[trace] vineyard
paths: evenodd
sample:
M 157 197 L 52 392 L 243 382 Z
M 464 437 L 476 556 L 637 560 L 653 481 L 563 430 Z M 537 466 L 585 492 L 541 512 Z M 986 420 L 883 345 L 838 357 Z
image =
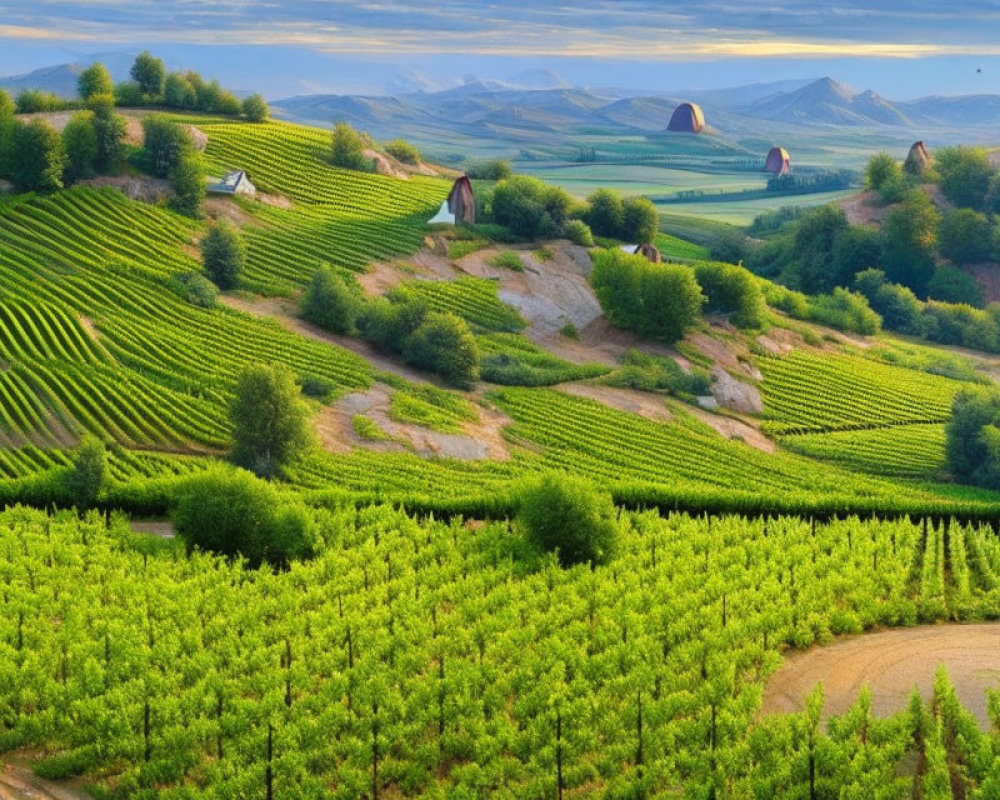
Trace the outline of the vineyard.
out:
M 678 794 L 727 798 L 807 796 L 810 775 L 834 792 L 860 781 L 887 780 L 880 797 L 908 797 L 952 770 L 967 797 L 984 797 L 996 769 L 993 760 L 970 760 L 971 749 L 997 745 L 961 712 L 943 681 L 936 701 L 885 721 L 870 719 L 863 702 L 822 733 L 816 701 L 806 713 L 756 720 L 765 680 L 781 663 L 783 651 L 873 627 L 946 619 L 988 619 L 1000 613 L 1000 550 L 990 530 L 848 520 L 823 526 L 792 518 L 767 520 L 623 514 L 621 553 L 608 567 L 563 569 L 545 560 L 533 569 L 517 537 L 502 523 L 473 531 L 456 523 L 419 522 L 384 507 L 331 512 L 322 523 L 327 546 L 319 558 L 284 573 L 255 572 L 202 555 L 178 558 L 172 545 L 134 537 L 123 521 L 13 509 L 0 516 L 0 566 L 6 578 L 0 616 L 2 749 L 30 748 L 41 755 L 36 768 L 44 776 L 84 775 L 108 787 L 107 796 L 427 797 L 529 797 Z

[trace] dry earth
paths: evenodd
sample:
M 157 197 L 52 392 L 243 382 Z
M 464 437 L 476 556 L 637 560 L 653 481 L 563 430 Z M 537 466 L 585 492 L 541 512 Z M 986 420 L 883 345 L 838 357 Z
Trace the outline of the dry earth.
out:
M 763 700 L 762 713 L 783 713 L 803 710 L 806 698 L 818 682 L 823 684 L 826 716 L 845 713 L 856 700 L 863 684 L 871 688 L 873 714 L 887 716 L 904 708 L 914 687 L 918 688 L 924 697 L 929 697 L 938 665 L 946 666 L 959 698 L 976 716 L 984 728 L 988 726 L 986 689 L 997 688 L 1000 677 L 1000 623 L 928 626 L 867 634 L 791 655 L 768 683 Z
M 669 422 L 673 417 L 666 407 L 664 397 L 655 394 L 629 389 L 586 383 L 565 383 L 558 386 L 559 390 L 575 396 L 592 399 L 616 410 L 632 413 L 657 422 Z
M 146 520 L 132 520 L 130 524 L 131 530 L 135 533 L 139 533 L 150 534 L 162 538 L 172 538 L 177 534 L 171 522 L 167 519 L 148 519 Z
M 0 770 L 0 800 L 89 800 L 90 796 L 79 784 L 68 782 L 61 783 L 44 780 L 35 776 L 27 764 L 8 758 Z

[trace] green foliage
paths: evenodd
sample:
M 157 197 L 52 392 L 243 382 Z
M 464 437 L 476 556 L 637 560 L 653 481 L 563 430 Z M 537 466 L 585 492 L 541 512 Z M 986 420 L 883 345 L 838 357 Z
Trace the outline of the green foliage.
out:
M 78 78 L 78 92 L 82 100 L 86 101 L 95 95 L 106 94 L 111 95 L 114 91 L 114 85 L 110 74 L 104 65 L 100 62 L 96 62 L 81 73 Z
M 73 115 L 61 133 L 66 156 L 65 180 L 70 183 L 93 175 L 98 151 L 97 135 L 94 126 L 94 113 L 89 111 L 81 111 Z
M 193 84 L 184 73 L 174 72 L 168 75 L 165 80 L 163 96 L 163 103 L 167 108 L 178 109 L 194 109 L 197 104 L 197 93 Z
M 177 294 L 188 302 L 202 308 L 211 308 L 215 306 L 219 292 L 217 286 L 203 274 L 198 272 L 191 272 L 178 274 L 171 277 L 170 282 L 171 287 Z
M 490 258 L 488 262 L 491 266 L 507 269 L 518 272 L 524 271 L 524 266 L 520 256 L 516 251 L 506 250 L 498 253 Z
M 622 196 L 618 192 L 605 188 L 597 191 L 588 198 L 589 206 L 584 216 L 584 221 L 596 235 L 612 238 L 619 238 L 624 222 L 624 204 Z
M 577 341 L 580 339 L 580 334 L 574 322 L 568 321 L 560 329 L 559 333 L 563 337 Z
M 275 566 L 287 566 L 291 561 L 312 557 L 317 552 L 321 540 L 314 514 L 301 505 L 285 500 L 272 485 L 243 470 L 216 467 L 186 480 L 178 489 L 171 515 L 173 525 L 189 550 L 197 549 L 232 558 L 242 556 L 253 568 L 265 563 Z
M 238 229 L 226 220 L 221 220 L 211 228 L 201 243 L 202 258 L 205 271 L 214 283 L 223 290 L 232 289 L 239 285 L 246 261 L 246 246 Z
M 420 162 L 421 156 L 417 148 L 408 142 L 402 139 L 398 139 L 385 143 L 384 148 L 385 152 L 402 163 L 416 165 Z
M 766 322 L 766 307 L 762 293 L 754 276 L 746 269 L 730 264 L 719 262 L 698 262 L 695 266 L 695 277 L 707 299 L 704 311 L 711 313 L 732 314 L 732 323 L 738 327 L 750 329 L 761 328 Z
M 513 173 L 510 162 L 503 159 L 494 159 L 490 160 L 472 162 L 465 167 L 465 172 L 470 179 L 497 182 L 505 180 L 511 177 Z
M 881 327 L 881 317 L 871 309 L 866 298 L 860 294 L 837 286 L 830 295 L 817 295 L 810 303 L 809 320 L 848 332 L 870 335 L 878 333 Z
M 92 435 L 86 435 L 81 440 L 74 453 L 71 467 L 67 475 L 67 489 L 77 508 L 82 511 L 93 506 L 97 500 L 106 479 L 107 468 L 104 443 Z
M 594 264 L 590 277 L 590 282 L 606 316 L 615 326 L 632 330 L 642 337 L 668 343 L 672 343 L 682 338 L 685 332 L 700 319 L 702 307 L 706 301 L 691 269 L 677 265 L 651 264 L 643 256 L 630 255 L 618 250 L 603 250 L 594 254 Z
M 58 111 L 64 109 L 68 103 L 52 93 L 34 89 L 25 89 L 18 93 L 16 100 L 17 113 L 22 114 Z
M 984 207 L 986 198 L 990 188 L 990 182 L 995 173 L 985 149 L 981 147 L 956 146 L 941 148 L 935 154 L 934 164 L 942 191 L 949 201 L 961 208 L 980 209 Z
M 135 107 L 141 105 L 144 99 L 142 90 L 139 84 L 134 81 L 124 81 L 115 85 L 114 90 L 114 97 L 117 105 L 123 107 Z
M 977 281 L 969 274 L 955 267 L 947 266 L 937 267 L 927 286 L 928 297 L 935 300 L 951 303 L 962 304 L 978 307 L 983 306 L 983 292 Z
M 800 288 L 807 293 L 815 293 L 831 290 L 835 285 L 830 267 L 835 245 L 839 234 L 847 229 L 848 224 L 844 209 L 834 205 L 826 205 L 809 211 L 802 218 L 796 230 L 794 240 L 794 256 Z
M 490 202 L 493 220 L 516 235 L 529 239 L 552 237 L 562 234 L 572 203 L 570 196 L 561 188 L 548 185 L 534 177 L 515 175 L 499 182 L 493 190 Z
M 1000 487 L 1000 395 L 990 389 L 968 387 L 958 392 L 954 398 L 951 418 L 945 428 L 947 465 L 956 480 L 995 489 Z
M 909 287 L 919 296 L 925 296 L 927 283 L 933 274 L 936 234 L 940 216 L 925 194 L 919 191 L 910 193 L 902 203 L 891 211 L 883 224 L 884 268 L 890 281 Z
M 748 249 L 746 236 L 740 230 L 731 230 L 720 234 L 713 239 L 708 248 L 708 255 L 711 260 L 733 264 L 740 264 L 746 257 Z
M 93 125 L 97 146 L 95 161 L 95 168 L 101 172 L 115 171 L 126 156 L 125 138 L 127 129 L 126 119 L 114 112 L 115 102 L 113 96 L 106 94 L 98 94 L 90 97 L 88 107 L 94 114 Z
M 66 154 L 62 138 L 53 127 L 39 117 L 26 124 L 18 125 L 14 128 L 11 151 L 10 176 L 16 190 L 21 192 L 36 191 L 51 191 L 62 188 L 62 176 L 66 166 Z
M 332 137 L 331 163 L 336 167 L 362 172 L 372 171 L 372 161 L 364 155 L 365 145 L 361 135 L 349 125 L 345 123 L 340 123 L 335 126 Z
M 869 269 L 856 274 L 854 289 L 866 298 L 872 309 L 882 317 L 884 326 L 888 329 L 905 333 L 918 333 L 922 304 L 909 288 L 888 282 L 883 271 L 875 269 Z
M 238 377 L 230 410 L 230 417 L 233 427 L 233 447 L 232 456 L 234 463 L 265 477 L 274 476 L 309 447 L 312 439 L 308 421 L 308 409 L 301 399 L 294 372 L 279 363 L 268 366 L 258 365 L 247 367 Z
M 471 388 L 479 378 L 479 353 L 476 341 L 464 320 L 454 314 L 434 312 L 429 312 L 407 340 L 403 350 L 404 357 L 410 363 L 441 375 L 448 383 L 460 388 Z
M 884 256 L 882 239 L 878 231 L 863 225 L 855 225 L 846 228 L 838 232 L 835 238 L 831 257 L 832 279 L 833 285 L 847 287 L 851 285 L 857 273 L 864 270 L 880 266 L 884 260 Z
M 391 438 L 378 424 L 368 417 L 360 414 L 352 415 L 352 427 L 355 433 L 362 439 L 368 441 L 389 441 Z
M 170 177 L 185 155 L 194 151 L 189 133 L 182 125 L 161 114 L 154 114 L 143 118 L 144 145 L 146 162 L 149 170 L 153 175 L 163 178 Z
M 172 202 L 172 207 L 180 213 L 193 218 L 199 218 L 202 214 L 202 208 L 206 194 L 206 187 L 203 163 L 199 154 L 190 150 L 182 155 L 173 170 L 170 177 L 171 185 L 174 195 Z
M 686 373 L 673 358 L 644 353 L 630 348 L 623 360 L 623 366 L 602 380 L 609 385 L 666 394 L 684 398 L 689 398 L 708 395 L 711 390 L 711 382 L 707 373 L 696 369 Z
M 470 403 L 460 395 L 448 392 L 428 384 L 405 384 L 400 386 L 393 392 L 390 402 L 390 416 L 393 420 L 406 424 L 414 424 L 447 433 L 462 433 L 464 423 L 478 420 L 478 414 Z
M 507 333 L 497 333 L 478 337 L 479 346 L 483 356 L 481 366 L 482 379 L 497 384 L 509 386 L 548 386 L 567 381 L 584 380 L 602 375 L 610 370 L 601 364 L 589 364 L 579 365 L 568 362 L 539 347 L 522 335 Z
M 341 334 L 353 334 L 356 330 L 356 322 L 362 310 L 364 300 L 355 283 L 329 267 L 325 266 L 318 269 L 302 298 L 299 311 L 305 319 L 327 330 Z
M 988 352 L 996 352 L 1000 346 L 1000 332 L 996 313 L 992 310 L 980 310 L 967 305 L 928 301 L 924 305 L 920 322 L 920 335 L 930 341 L 948 345 L 957 345 Z
M 255 123 L 265 122 L 270 117 L 270 109 L 265 99 L 259 94 L 255 93 L 248 96 L 242 101 L 241 108 L 243 116 L 249 121 Z
M 324 403 L 328 403 L 334 399 L 337 393 L 337 384 L 329 379 L 319 375 L 312 374 L 302 375 L 299 381 L 301 387 L 301 391 L 304 396 L 315 398 Z
M 617 545 L 618 531 L 615 509 L 610 495 L 599 490 L 586 480 L 566 474 L 547 474 L 534 484 L 523 488 L 520 495 L 518 520 L 530 542 L 542 550 L 556 553 L 564 566 L 586 563 L 595 564 L 605 563 L 613 557 Z
M 166 70 L 162 61 L 156 58 L 147 50 L 136 57 L 130 71 L 130 77 L 137 83 L 142 94 L 152 98 L 158 98 L 163 94 L 166 75 Z
M 906 191 L 906 182 L 902 167 L 889 153 L 883 152 L 872 157 L 866 166 L 864 180 L 865 188 L 877 192 L 884 204 L 899 202 L 903 197 Z
M 653 242 L 658 232 L 659 224 L 659 216 L 655 205 L 647 198 L 643 196 L 632 196 L 625 199 L 623 203 L 624 212 L 621 233 L 621 238 L 629 243 L 644 244 Z
M 566 238 L 574 244 L 585 247 L 594 247 L 594 240 L 592 231 L 584 221 L 574 219 L 568 221 L 564 228 L 564 234 Z
M 986 216 L 969 208 L 958 208 L 946 212 L 941 218 L 937 233 L 938 248 L 942 256 L 958 265 L 965 265 L 984 261 L 990 259 L 992 226 Z

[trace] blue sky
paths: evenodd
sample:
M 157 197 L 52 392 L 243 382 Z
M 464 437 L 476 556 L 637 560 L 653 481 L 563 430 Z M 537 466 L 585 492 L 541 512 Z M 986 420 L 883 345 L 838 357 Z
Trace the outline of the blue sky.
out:
M 348 72 L 351 64 L 419 71 L 438 83 L 470 74 L 500 78 L 522 69 L 543 66 L 553 69 L 572 83 L 650 88 L 666 79 L 677 88 L 702 88 L 827 74 L 900 98 L 936 92 L 1000 91 L 1000 4 L 967 0 L 852 1 L 757 0 L 574 0 L 507 0 L 503 2 L 379 0 L 0 0 L 0 73 L 15 73 L 90 53 L 148 47 L 210 55 L 209 45 L 224 44 L 239 53 L 298 53 Z M 340 84 L 358 83 L 358 75 L 342 74 Z

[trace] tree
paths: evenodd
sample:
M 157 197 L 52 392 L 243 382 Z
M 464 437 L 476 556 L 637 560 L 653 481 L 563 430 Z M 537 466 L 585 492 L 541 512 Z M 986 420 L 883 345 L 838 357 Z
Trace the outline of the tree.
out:
M 935 168 L 938 174 L 942 192 L 955 205 L 964 208 L 983 209 L 990 189 L 990 183 L 995 173 L 985 149 L 980 147 L 957 146 L 942 148 L 935 154 Z
M 834 247 L 838 234 L 849 227 L 844 209 L 832 204 L 809 210 L 802 218 L 794 236 L 794 257 L 801 290 L 807 293 L 817 293 L 833 289 L 834 282 L 830 267 Z
M 932 275 L 934 267 L 934 253 L 939 214 L 924 193 L 919 191 L 910 193 L 905 200 L 887 216 L 882 229 L 885 271 L 890 281 L 910 287 L 919 296 L 925 296 L 927 283 Z
M 73 115 L 62 132 L 62 138 L 67 160 L 65 171 L 65 178 L 69 183 L 93 175 L 98 151 L 97 135 L 94 126 L 94 114 L 90 111 L 81 111 Z
M 479 377 L 479 353 L 475 338 L 462 318 L 450 313 L 430 312 L 409 338 L 404 349 L 404 358 L 411 364 L 434 372 L 442 376 L 448 383 L 459 388 L 471 389 Z
M 331 267 L 323 266 L 315 274 L 301 301 L 300 312 L 305 319 L 327 330 L 341 334 L 353 334 L 356 329 L 356 323 L 363 304 L 363 299 L 355 288 L 351 286 L 346 278 L 338 274 Z
M 724 232 L 714 237 L 708 246 L 709 256 L 712 260 L 732 264 L 740 264 L 747 256 L 748 248 L 746 235 L 740 230 L 727 228 Z
M 920 301 L 909 288 L 900 285 L 887 282 L 885 272 L 875 269 L 869 269 L 858 273 L 855 278 L 854 287 L 857 292 L 866 297 L 873 311 L 882 316 L 884 325 L 887 329 L 914 334 L 918 333 L 922 306 Z
M 161 114 L 152 114 L 143 120 L 145 158 L 149 169 L 155 176 L 165 178 L 170 176 L 186 153 L 194 150 L 189 133 L 184 127 Z
M 9 176 L 11 169 L 11 154 L 16 125 L 20 125 L 15 118 L 15 106 L 9 94 L 0 89 L 0 178 Z
M 307 407 L 301 399 L 294 373 L 282 364 L 274 364 L 269 366 L 257 365 L 245 368 L 239 375 L 230 409 L 234 444 L 232 454 L 233 462 L 266 478 L 275 475 L 307 449 L 311 442 Z
M 114 94 L 114 85 L 110 74 L 104 65 L 100 62 L 96 62 L 81 73 L 78 78 L 78 92 L 82 100 L 87 101 L 94 95 L 103 94 Z
M 66 155 L 62 139 L 53 127 L 39 117 L 24 125 L 16 125 L 12 141 L 10 173 L 11 179 L 16 189 L 21 192 L 34 191 L 49 191 L 62 188 L 62 177 L 66 164 Z
M 654 204 L 648 198 L 640 196 L 625 198 L 623 204 L 624 214 L 620 239 L 637 244 L 651 243 L 655 238 L 659 229 L 659 215 Z
M 269 106 L 262 95 L 254 93 L 245 98 L 242 104 L 242 113 L 249 121 L 257 123 L 266 121 L 270 114 Z
M 118 106 L 125 107 L 133 107 L 141 105 L 143 101 L 143 94 L 139 84 L 134 81 L 126 81 L 117 84 L 114 89 L 114 94 L 115 102 Z
M 372 161 L 364 155 L 365 145 L 361 136 L 356 130 L 346 123 L 340 123 L 335 126 L 332 137 L 331 163 L 335 166 L 345 169 L 365 172 L 371 170 Z
M 534 177 L 515 175 L 498 183 L 492 193 L 492 213 L 495 222 L 507 228 L 515 235 L 530 239 L 561 235 L 573 201 L 566 192 L 558 187 L 548 185 Z
M 501 159 L 494 159 L 492 160 L 472 162 L 466 166 L 466 173 L 469 178 L 475 180 L 482 180 L 496 182 L 507 179 L 513 175 L 513 171 L 509 161 Z
M 154 98 L 158 98 L 163 94 L 166 72 L 163 62 L 155 57 L 148 51 L 144 51 L 135 60 L 130 71 L 131 78 L 138 84 L 142 94 Z
M 952 416 L 946 426 L 946 459 L 949 470 L 956 480 L 993 489 L 1000 489 L 1000 410 L 1000 395 L 993 391 L 977 387 L 961 389 L 955 396 L 952 405 Z
M 165 105 L 170 108 L 181 109 L 194 109 L 197 102 L 197 93 L 192 83 L 184 73 L 174 72 L 168 75 L 165 80 L 163 96 Z
M 78 509 L 83 510 L 94 505 L 104 483 L 106 474 L 105 445 L 96 437 L 88 434 L 82 438 L 74 453 L 72 465 L 67 475 L 67 488 Z
M 589 481 L 568 474 L 547 474 L 537 482 L 522 489 L 519 500 L 518 521 L 529 541 L 543 550 L 557 553 L 561 563 L 566 566 L 583 563 L 601 564 L 610 560 L 614 554 L 618 536 L 615 508 L 609 493 L 597 490 Z
M 991 238 L 992 232 L 990 223 L 986 216 L 969 208 L 957 208 L 946 212 L 941 218 L 937 233 L 938 248 L 941 255 L 956 264 L 963 265 L 985 261 L 989 259 L 991 251 Z
M 202 161 L 198 153 L 191 151 L 184 154 L 174 169 L 170 177 L 171 186 L 174 196 L 172 203 L 173 208 L 180 213 L 193 218 L 201 218 L 203 205 L 206 194 L 206 186 Z
M 95 167 L 102 172 L 107 172 L 115 169 L 125 158 L 125 138 L 127 130 L 126 119 L 114 112 L 115 103 L 112 95 L 100 94 L 92 96 L 88 102 L 88 107 L 94 114 L 93 124 L 97 143 L 97 153 L 95 159 Z
M 857 273 L 869 268 L 882 266 L 884 258 L 882 238 L 877 230 L 861 225 L 853 225 L 839 230 L 835 236 L 831 255 L 832 281 L 833 285 L 846 287 L 851 285 Z
M 718 262 L 699 262 L 695 267 L 695 278 L 708 300 L 704 311 L 731 314 L 733 324 L 740 328 L 759 328 L 765 325 L 766 317 L 766 305 L 756 279 L 748 270 L 734 265 Z
M 610 189 L 600 189 L 588 198 L 589 207 L 584 216 L 584 220 L 595 234 L 606 237 L 618 237 L 623 228 L 624 220 L 624 204 L 620 194 Z
M 419 163 L 421 156 L 416 147 L 402 139 L 396 139 L 385 144 L 384 149 L 391 156 L 401 162 L 406 164 L 415 165 Z
M 897 202 L 901 200 L 906 190 L 906 182 L 903 170 L 900 165 L 889 153 L 881 152 L 872 157 L 866 166 L 864 180 L 865 188 L 877 192 L 882 202 L 887 204 Z
M 239 283 L 246 262 L 246 248 L 241 234 L 232 224 L 222 219 L 218 224 L 211 228 L 201 244 L 202 255 L 205 271 L 216 285 L 225 290 L 235 288 Z
M 934 273 L 927 286 L 927 293 L 929 298 L 943 302 L 968 305 L 980 308 L 983 304 L 983 292 L 976 280 L 970 275 L 955 267 L 947 266 L 935 268 Z

